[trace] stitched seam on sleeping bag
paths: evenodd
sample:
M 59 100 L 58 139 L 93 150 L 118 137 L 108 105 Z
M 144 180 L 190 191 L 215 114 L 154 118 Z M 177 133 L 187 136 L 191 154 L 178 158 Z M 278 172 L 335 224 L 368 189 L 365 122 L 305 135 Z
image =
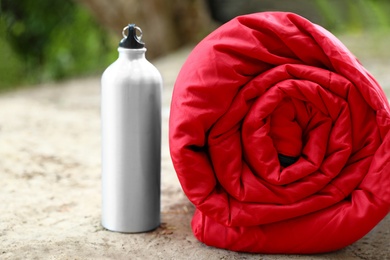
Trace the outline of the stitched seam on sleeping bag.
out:
M 349 195 L 347 194 L 346 194 L 339 188 L 334 184 L 331 182 L 328 184 L 332 186 L 339 192 L 340 195 L 341 193 L 342 198 L 340 199 L 343 199 L 347 197 Z

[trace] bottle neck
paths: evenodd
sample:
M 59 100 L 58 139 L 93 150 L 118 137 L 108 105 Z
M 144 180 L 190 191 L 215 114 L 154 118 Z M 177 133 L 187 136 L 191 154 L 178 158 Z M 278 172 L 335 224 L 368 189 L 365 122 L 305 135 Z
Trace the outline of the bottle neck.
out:
M 119 58 L 125 58 L 138 59 L 145 58 L 145 56 L 146 48 L 136 49 L 130 49 L 119 47 L 118 50 L 119 54 Z

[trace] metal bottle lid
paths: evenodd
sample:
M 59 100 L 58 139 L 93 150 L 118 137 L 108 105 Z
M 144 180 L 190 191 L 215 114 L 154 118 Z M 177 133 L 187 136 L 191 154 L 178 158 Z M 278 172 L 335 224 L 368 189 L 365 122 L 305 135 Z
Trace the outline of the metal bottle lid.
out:
M 129 25 L 123 28 L 122 34 L 124 38 L 120 41 L 119 46 L 120 47 L 130 49 L 139 49 L 144 48 L 145 44 L 145 43 L 141 41 L 142 35 L 142 31 L 139 27 L 134 24 L 129 24 Z M 127 35 L 125 34 L 126 30 L 129 31 Z M 138 31 L 139 35 L 136 35 Z

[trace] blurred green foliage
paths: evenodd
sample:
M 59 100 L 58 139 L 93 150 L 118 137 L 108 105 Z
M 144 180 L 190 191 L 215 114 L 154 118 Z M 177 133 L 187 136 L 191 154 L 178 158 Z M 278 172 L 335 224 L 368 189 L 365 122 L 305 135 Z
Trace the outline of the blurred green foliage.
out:
M 360 32 L 366 30 L 388 30 L 390 26 L 390 18 L 389 14 L 390 10 L 390 1 L 386 0 L 314 0 L 319 9 L 324 19 L 323 26 L 326 28 L 335 32 L 345 31 L 352 32 Z
M 25 0 L 21 1 L 9 0 L 0 0 L 0 89 L 6 89 L 16 85 L 35 84 L 41 82 L 95 73 L 104 69 L 117 56 L 116 45 L 107 32 L 103 30 L 83 7 L 70 0 L 57 1 L 43 0 Z

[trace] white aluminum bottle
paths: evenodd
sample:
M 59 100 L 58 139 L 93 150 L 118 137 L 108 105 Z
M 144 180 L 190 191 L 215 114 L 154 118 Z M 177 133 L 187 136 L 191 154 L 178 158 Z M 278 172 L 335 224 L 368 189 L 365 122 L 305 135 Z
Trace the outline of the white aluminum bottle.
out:
M 118 46 L 119 58 L 104 71 L 101 81 L 101 116 L 102 138 L 102 225 L 108 230 L 127 233 L 144 232 L 157 228 L 160 224 L 160 180 L 161 158 L 161 104 L 162 78 L 158 71 L 145 57 L 146 48 L 141 40 L 142 34 L 141 29 L 133 24 L 129 24 L 123 31 L 124 37 Z M 127 28 L 128 36 L 124 35 Z

